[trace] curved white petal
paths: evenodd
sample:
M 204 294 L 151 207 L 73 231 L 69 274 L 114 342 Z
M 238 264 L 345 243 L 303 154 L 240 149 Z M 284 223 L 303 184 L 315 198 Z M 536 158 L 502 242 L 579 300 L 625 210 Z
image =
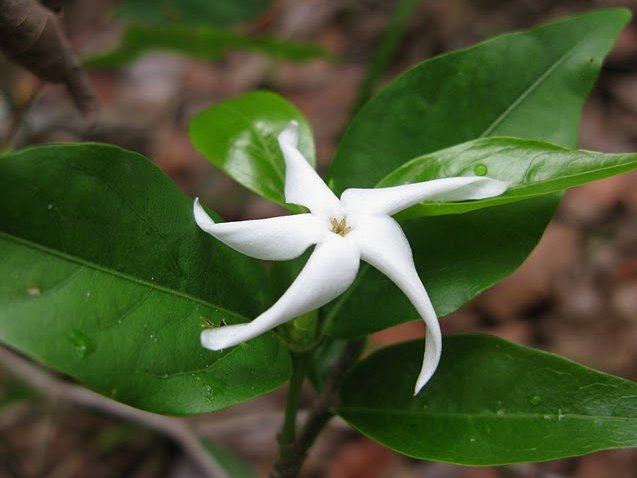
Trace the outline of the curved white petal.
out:
M 330 233 L 323 242 L 318 244 L 301 272 L 285 293 L 273 306 L 249 323 L 227 326 L 206 330 L 201 333 L 201 342 L 204 347 L 211 350 L 221 350 L 251 339 L 281 324 L 324 305 L 345 291 L 353 282 L 359 268 L 360 256 L 355 243 L 346 238 Z
M 204 210 L 197 197 L 194 202 L 194 212 L 195 220 L 200 228 L 241 253 L 263 260 L 288 260 L 298 257 L 310 246 L 322 240 L 326 235 L 331 233 L 324 223 L 310 214 L 303 214 L 277 217 L 264 219 L 219 223 L 215 223 Z
M 395 220 L 387 216 L 369 216 L 358 218 L 355 226 L 348 236 L 357 243 L 361 254 L 361 259 L 369 263 L 390 278 L 407 296 L 423 319 L 427 327 L 424 357 L 422 367 L 415 388 L 415 395 L 421 390 L 431 377 L 438 365 L 440 359 L 442 343 L 441 333 L 436 314 L 426 291 L 416 271 L 410 246 L 401 228 Z
M 310 211 L 328 216 L 336 216 L 341 214 L 340 201 L 327 186 L 313 168 L 305 159 L 297 148 L 298 138 L 298 125 L 297 121 L 292 121 L 284 131 L 279 135 L 278 140 L 286 165 L 285 186 L 285 194 L 286 202 L 307 207 Z
M 392 187 L 369 189 L 362 189 L 352 188 L 343 192 L 341 200 L 346 213 L 361 213 L 374 214 L 379 213 L 391 215 L 416 204 L 425 201 L 445 202 L 482 199 L 500 195 L 507 190 L 509 183 L 482 176 L 469 176 L 467 177 L 452 177 Z

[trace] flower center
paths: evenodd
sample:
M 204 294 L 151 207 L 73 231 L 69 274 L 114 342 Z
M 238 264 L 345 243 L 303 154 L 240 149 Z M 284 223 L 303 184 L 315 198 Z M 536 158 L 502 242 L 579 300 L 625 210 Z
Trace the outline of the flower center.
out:
M 347 226 L 346 218 L 344 216 L 340 221 L 335 218 L 331 218 L 331 223 L 332 227 L 331 232 L 343 236 L 343 237 L 353 229 L 349 226 Z

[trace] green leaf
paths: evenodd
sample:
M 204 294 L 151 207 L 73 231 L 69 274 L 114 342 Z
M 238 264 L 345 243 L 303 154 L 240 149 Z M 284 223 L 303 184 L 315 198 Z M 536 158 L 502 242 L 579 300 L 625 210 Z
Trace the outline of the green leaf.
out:
M 208 351 L 199 346 L 201 328 L 213 324 L 244 322 L 260 313 L 270 303 L 266 276 L 261 264 L 229 249 L 198 229 L 192 216 L 192 200 L 182 194 L 170 180 L 142 156 L 112 146 L 87 144 L 47 146 L 27 149 L 0 158 L 0 276 L 0 341 L 54 368 L 79 379 L 93 389 L 133 406 L 161 413 L 184 414 L 208 412 L 243 401 L 277 388 L 290 374 L 290 356 L 273 333 L 220 353 Z
M 323 341 L 317 348 L 313 350 L 310 359 L 307 372 L 308 379 L 316 391 L 322 390 L 326 383 L 330 374 L 339 361 L 348 346 L 348 341 L 328 340 Z
M 450 203 L 421 203 L 400 214 L 402 218 L 460 213 L 531 198 L 556 192 L 592 181 L 629 171 L 637 167 L 637 153 L 611 154 L 565 148 L 544 142 L 514 138 L 483 138 L 414 159 L 393 171 L 379 183 L 379 187 L 393 186 L 423 181 L 439 177 L 484 175 L 510 183 L 509 188 L 503 195 L 485 200 Z
M 412 68 L 395 80 L 366 104 L 352 122 L 341 140 L 329 175 L 338 193 L 349 187 L 372 187 L 393 170 L 415 157 L 478 138 L 492 136 L 510 136 L 536 139 L 573 147 L 577 136 L 582 104 L 596 77 L 603 58 L 611 48 L 619 31 L 631 17 L 626 9 L 595 11 L 545 25 L 529 31 L 504 35 L 469 48 L 431 59 Z
M 599 450 L 637 446 L 637 384 L 587 368 L 554 355 L 518 345 L 493 337 L 474 335 L 459 335 L 445 338 L 442 359 L 434 377 L 416 397 L 412 390 L 422 361 L 423 342 L 410 342 L 381 350 L 355 366 L 342 385 L 338 414 L 362 433 L 390 448 L 416 458 L 478 466 L 549 460 L 589 453 Z
M 112 51 L 86 57 L 82 60 L 85 67 L 94 68 L 116 68 L 125 66 L 144 54 L 155 51 L 168 51 L 208 60 L 213 60 L 232 50 L 256 52 L 275 58 L 300 62 L 318 58 L 325 58 L 330 55 L 322 48 L 316 45 L 266 37 L 253 38 L 231 31 L 198 26 L 174 24 L 167 26 L 152 26 L 140 24 L 133 24 L 127 26 L 119 47 Z
M 205 110 L 190 121 L 190 138 L 197 149 L 210 161 L 242 185 L 269 200 L 282 205 L 297 213 L 302 208 L 285 204 L 284 193 L 285 163 L 278 145 L 277 136 L 293 119 L 299 123 L 299 149 L 311 164 L 315 166 L 315 151 L 311 130 L 303 114 L 286 100 L 271 92 L 260 91 L 248 93 L 220 103 Z
M 614 39 L 630 16 L 625 9 L 595 11 L 519 33 L 504 35 L 471 48 L 432 59 L 414 67 L 393 82 L 364 106 L 343 137 L 330 172 L 337 193 L 348 187 L 372 187 L 395 169 L 413 158 L 481 137 L 505 135 L 539 139 L 574 148 L 582 105 L 596 77 L 603 58 L 612 46 Z M 407 223 L 405 231 L 413 249 L 417 268 L 440 316 L 451 312 L 482 291 L 513 272 L 537 244 L 559 201 L 559 194 L 515 204 L 439 218 L 421 218 Z M 353 287 L 333 304 L 326 329 L 333 337 L 347 338 L 365 334 L 402 322 L 418 318 L 413 308 L 387 279 L 369 267 L 364 267 Z
M 129 0 L 118 10 L 118 15 L 127 20 L 153 24 L 168 24 L 181 22 L 199 25 L 225 26 L 248 21 L 260 14 L 270 5 L 271 0 L 216 0 L 212 1 L 208 0 Z

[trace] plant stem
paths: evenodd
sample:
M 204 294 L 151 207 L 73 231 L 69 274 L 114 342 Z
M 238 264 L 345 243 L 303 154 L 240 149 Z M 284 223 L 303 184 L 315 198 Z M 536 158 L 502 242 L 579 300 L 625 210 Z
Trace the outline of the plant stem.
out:
M 277 458 L 271 476 L 273 478 L 288 476 L 287 471 L 293 458 L 296 438 L 296 421 L 301 392 L 309 360 L 309 353 L 292 353 L 292 360 L 293 370 L 288 389 L 284 419 L 281 431 L 278 437 L 279 449 Z
M 296 444 L 295 451 L 299 458 L 301 464 L 307 452 L 324 427 L 333 415 L 330 406 L 334 403 L 335 396 L 342 381 L 346 374 L 359 357 L 365 342 L 363 338 L 349 343 L 343 352 L 329 375 L 323 388 L 310 408 L 308 418 L 299 434 L 299 438 Z
M 373 94 L 374 89 L 380 78 L 392 59 L 404 32 L 404 28 L 411 13 L 421 0 L 400 0 L 385 31 L 378 47 L 375 51 L 367 70 L 366 75 L 360 87 L 358 96 L 351 111 L 350 116 L 354 116 Z
M 275 465 L 271 478 L 297 478 L 310 447 L 333 415 L 330 408 L 333 403 L 336 393 L 347 371 L 357 361 L 365 341 L 361 339 L 349 343 L 330 373 L 321 391 L 310 408 L 308 418 L 298 434 L 298 439 L 294 440 L 291 447 L 286 450 L 285 460 L 281 459 L 283 450 L 281 440 L 283 432 L 280 437 L 279 457 Z M 288 419 L 287 407 L 284 429 Z M 296 406 L 298 407 L 298 400 Z

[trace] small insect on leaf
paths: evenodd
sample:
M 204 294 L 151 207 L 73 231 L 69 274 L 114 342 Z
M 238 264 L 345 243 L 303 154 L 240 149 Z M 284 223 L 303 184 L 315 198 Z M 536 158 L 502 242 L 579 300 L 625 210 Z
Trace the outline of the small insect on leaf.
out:
M 200 325 L 202 329 L 209 329 L 226 326 L 228 325 L 225 320 L 226 319 L 222 319 L 220 323 L 216 324 L 210 319 L 202 316 L 201 318 L 200 316 Z

